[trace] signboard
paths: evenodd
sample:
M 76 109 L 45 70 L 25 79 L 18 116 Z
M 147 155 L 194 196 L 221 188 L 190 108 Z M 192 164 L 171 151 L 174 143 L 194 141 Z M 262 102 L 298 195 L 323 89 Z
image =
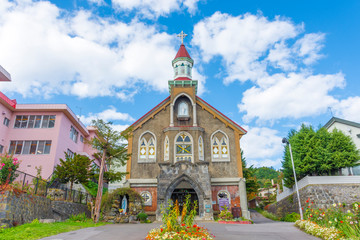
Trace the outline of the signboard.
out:
M 216 205 L 216 201 L 212 201 L 213 206 L 215 203 Z
M 205 208 L 211 208 L 211 205 L 205 205 Z
M 225 209 L 223 209 L 223 206 L 227 206 L 228 209 L 229 207 L 229 199 L 227 198 L 219 198 L 219 207 L 220 211 Z

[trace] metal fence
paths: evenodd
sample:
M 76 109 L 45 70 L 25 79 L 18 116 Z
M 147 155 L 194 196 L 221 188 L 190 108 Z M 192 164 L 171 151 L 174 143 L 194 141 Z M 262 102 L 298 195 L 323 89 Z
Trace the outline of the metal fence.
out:
M 75 190 L 70 190 L 65 184 L 61 184 L 55 180 L 56 181 L 47 181 L 43 179 L 37 177 L 21 171 L 15 170 L 16 177 L 12 184 L 17 188 L 27 193 L 46 197 L 52 200 L 59 201 L 67 201 L 86 204 L 92 200 L 92 196 L 88 193 L 83 191 Z

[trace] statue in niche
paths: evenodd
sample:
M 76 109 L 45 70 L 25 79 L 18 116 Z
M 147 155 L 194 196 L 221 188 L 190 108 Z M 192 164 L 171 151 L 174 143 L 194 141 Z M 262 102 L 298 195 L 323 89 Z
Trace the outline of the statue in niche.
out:
M 180 102 L 178 110 L 178 116 L 189 116 L 189 112 L 188 105 L 187 103 L 183 101 L 184 102 Z

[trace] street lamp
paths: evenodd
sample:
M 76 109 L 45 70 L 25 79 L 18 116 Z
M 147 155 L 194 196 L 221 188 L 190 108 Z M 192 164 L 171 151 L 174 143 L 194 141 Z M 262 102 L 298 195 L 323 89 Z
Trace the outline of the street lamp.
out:
M 290 154 L 291 158 L 293 171 L 295 182 L 295 184 L 297 195 L 299 207 L 299 209 L 301 220 L 303 220 L 303 216 L 302 209 L 301 205 L 299 192 L 297 182 L 296 174 L 294 164 L 292 152 L 291 145 L 287 138 L 283 138 L 282 141 L 282 143 L 285 143 L 289 145 Z

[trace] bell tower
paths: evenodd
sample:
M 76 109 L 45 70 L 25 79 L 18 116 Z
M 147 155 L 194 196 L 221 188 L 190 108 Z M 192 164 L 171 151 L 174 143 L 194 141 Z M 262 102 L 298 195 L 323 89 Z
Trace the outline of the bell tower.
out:
M 194 62 L 191 58 L 184 45 L 183 40 L 187 35 L 182 30 L 181 33 L 177 35 L 181 40 L 181 44 L 179 49 L 173 61 L 172 60 L 172 65 L 174 72 L 174 79 L 168 81 L 170 95 L 172 92 L 173 88 L 176 88 L 181 87 L 179 88 L 189 87 L 194 88 L 194 95 L 196 95 L 197 91 L 197 87 L 198 81 L 196 80 L 192 80 L 192 70 Z
M 186 125 L 197 126 L 196 107 L 196 101 L 197 87 L 198 81 L 192 79 L 192 69 L 194 61 L 191 58 L 184 45 L 183 40 L 187 35 L 182 31 L 178 36 L 181 40 L 181 44 L 179 49 L 175 57 L 172 62 L 172 66 L 174 71 L 174 79 L 168 81 L 171 102 L 170 113 L 170 127 L 182 125 Z

